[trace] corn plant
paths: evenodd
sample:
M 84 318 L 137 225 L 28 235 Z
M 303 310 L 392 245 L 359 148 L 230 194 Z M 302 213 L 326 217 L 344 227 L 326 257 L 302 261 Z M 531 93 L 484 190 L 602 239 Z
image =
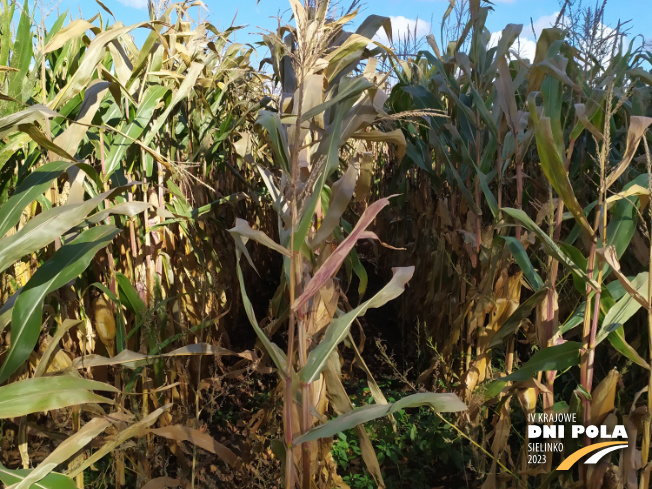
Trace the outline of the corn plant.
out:
M 622 325 L 630 316 L 624 308 L 648 307 L 645 300 L 636 301 L 637 287 L 647 290 L 647 271 L 634 279 L 625 277 L 618 263 L 635 237 L 638 219 L 646 205 L 646 169 L 640 164 L 630 167 L 649 126 L 648 112 L 641 100 L 649 91 L 649 74 L 640 68 L 643 53 L 631 44 L 602 68 L 596 60 L 576 59 L 560 28 L 542 31 L 532 63 L 519 58 L 514 43 L 522 27 L 508 24 L 496 46 L 489 46 L 489 33 L 484 26 L 489 10 L 478 2 L 469 2 L 469 16 L 460 37 L 441 50 L 432 35 L 427 38 L 433 52 L 421 52 L 414 59 L 394 64 L 398 79 L 387 105 L 397 114 L 412 109 L 445 111 L 447 120 L 424 114 L 404 122 L 408 154 L 401 169 L 387 168 L 387 189 L 380 189 L 380 196 L 397 188 L 430 186 L 435 192 L 405 200 L 412 209 L 424 209 L 415 225 L 407 218 L 393 234 L 420 243 L 419 249 L 436 249 L 434 254 L 418 257 L 427 287 L 405 296 L 406 303 L 434 304 L 432 315 L 425 312 L 426 334 L 438 343 L 431 364 L 419 379 L 429 384 L 434 373 L 442 370 L 449 383 L 461 383 L 462 394 L 475 407 L 483 397 L 498 404 L 486 451 L 476 452 L 481 462 L 489 452 L 491 466 L 480 466 L 487 487 L 498 485 L 497 472 L 511 474 L 516 485 L 526 483 L 508 467 L 505 452 L 510 435 L 512 399 L 518 399 L 525 413 L 535 412 L 540 395 L 543 410 L 551 413 L 560 399 L 554 388 L 560 372 L 579 365 L 579 384 L 568 404 L 590 422 L 602 422 L 603 414 L 613 409 L 614 375 L 606 376 L 595 390 L 601 395 L 593 399 L 596 346 L 605 340 L 627 361 L 649 370 L 645 354 L 628 343 Z M 516 350 L 515 336 L 526 334 L 527 342 L 539 349 L 529 360 Z M 472 410 L 470 437 L 481 437 L 483 409 Z M 454 365 L 443 363 L 456 351 L 465 352 Z M 586 300 L 574 304 L 559 297 L 577 294 Z M 529 474 L 522 450 L 518 466 L 526 478 Z M 491 366 L 498 349 L 502 374 Z M 642 436 L 643 454 L 648 451 L 647 435 Z M 537 469 L 548 474 L 552 457 L 548 457 L 548 466 Z M 578 178 L 588 173 L 595 185 Z M 629 464 L 626 478 L 635 477 Z M 614 299 L 610 292 L 624 286 Z M 403 168 L 419 169 L 407 174 Z M 407 317 L 413 309 L 404 308 Z
M 223 33 L 207 22 L 193 26 L 187 18 L 191 4 L 173 4 L 152 21 L 128 26 L 105 23 L 101 13 L 88 20 L 76 19 L 65 25 L 66 12 L 49 28 L 34 26 L 27 1 L 19 10 L 15 2 L 2 2 L 2 97 L 0 176 L 2 306 L 0 324 L 5 348 L 0 356 L 1 416 L 18 422 L 23 470 L 0 469 L 0 479 L 6 484 L 72 487 L 70 479 L 51 472 L 56 467 L 69 462 L 66 474 L 82 484 L 85 469 L 158 421 L 165 429 L 158 436 L 180 440 L 195 432 L 171 421 L 170 405 L 157 395 L 145 396 L 143 405 L 125 403 L 122 393 L 137 388 L 146 391 L 152 369 L 154 386 L 161 387 L 166 376 L 175 379 L 180 375 L 163 360 L 181 355 L 214 356 L 229 352 L 206 343 L 220 332 L 209 329 L 224 313 L 224 293 L 219 287 L 221 264 L 211 241 L 219 238 L 219 224 L 207 221 L 221 206 L 234 205 L 245 197 L 236 182 L 245 181 L 233 159 L 238 140 L 245 139 L 238 131 L 253 120 L 260 94 L 247 86 L 258 80 L 247 62 L 251 51 L 227 40 L 233 28 Z M 74 434 L 35 469 L 31 471 L 26 431 L 28 414 L 68 407 L 75 409 Z M 89 403 L 112 403 L 117 411 L 131 410 L 138 415 L 112 419 L 100 416 L 83 425 L 81 414 Z M 86 458 L 77 455 L 97 434 L 119 428 L 121 433 Z M 118 366 L 113 385 L 81 377 L 79 371 L 91 376 L 108 366 Z M 124 451 L 118 450 L 114 460 L 116 486 L 126 485 Z M 151 31 L 143 45 L 138 48 L 129 34 L 137 28 Z M 231 465 L 239 463 L 233 452 L 224 446 L 214 453 Z M 102 397 L 92 391 L 111 391 L 113 398 Z M 10 29 L 16 12 L 20 12 L 15 32 Z M 178 347 L 190 335 L 196 344 Z M 141 451 L 152 447 L 139 441 Z M 155 475 L 142 471 L 147 481 Z M 104 14 L 114 15 L 101 4 Z
M 384 486 L 378 463 L 368 436 L 361 425 L 365 422 L 408 406 L 429 405 L 440 411 L 460 411 L 466 408 L 454 394 L 425 393 L 408 396 L 395 403 L 388 403 L 369 374 L 376 405 L 353 409 L 340 380 L 338 345 L 350 336 L 351 323 L 369 309 L 379 307 L 400 295 L 414 272 L 414 267 L 395 268 L 392 280 L 374 296 L 356 306 L 339 310 L 341 290 L 338 271 L 346 260 L 357 274 L 364 274 L 354 249 L 359 239 L 379 239 L 368 228 L 390 199 L 384 198 L 369 204 L 355 225 L 348 224 L 343 217 L 355 192 L 365 192 L 356 185 L 365 142 L 390 142 L 405 146 L 400 131 L 382 131 L 376 123 L 385 116 L 383 105 L 386 98 L 373 55 L 384 48 L 371 40 L 380 27 L 392 32 L 388 18 L 369 16 L 355 32 L 346 32 L 343 27 L 357 15 L 354 10 L 339 18 L 333 17 L 328 1 L 302 4 L 292 1 L 295 26 L 282 26 L 277 33 L 264 37 L 272 55 L 269 60 L 282 92 L 275 111 L 260 111 L 258 122 L 266 131 L 274 156 L 274 167 L 258 166 L 278 216 L 279 244 L 241 219 L 230 231 L 236 240 L 238 262 L 243 254 L 254 267 L 245 243 L 251 239 L 284 255 L 277 321 L 288 323 L 288 346 L 286 353 L 261 330 L 247 295 L 241 269 L 237 268 L 245 307 L 262 346 L 273 362 L 284 385 L 285 487 L 329 486 L 338 481 L 330 451 L 333 435 L 356 425 L 366 466 L 380 487 Z M 338 417 L 315 427 L 315 420 L 327 415 L 329 398 Z
M 650 280 L 652 78 L 648 70 L 652 56 L 634 40 L 626 45 L 620 27 L 606 39 L 593 29 L 589 38 L 564 16 L 538 37 L 534 60 L 520 57 L 518 39 L 525 27 L 509 23 L 495 43 L 486 25 L 492 7 L 478 0 L 452 2 L 443 18 L 441 40 L 405 38 L 399 55 L 374 40 L 382 28 L 392 42 L 390 19 L 372 14 L 356 26 L 357 4 L 337 15 L 334 2 L 290 0 L 293 22 L 261 36 L 260 52 L 268 53 L 259 71 L 250 65 L 254 47 L 230 42 L 236 26 L 222 32 L 201 18 L 202 2 L 150 2 L 149 21 L 124 26 L 102 2 L 91 19 L 36 19 L 28 1 L 0 0 L 0 447 L 0 481 L 10 487 L 83 487 L 100 466 L 107 485 L 212 487 L 214 480 L 305 488 L 346 486 L 331 452 L 333 435 L 354 428 L 366 472 L 363 478 L 385 488 L 383 456 L 378 460 L 366 421 L 393 414 L 417 405 L 459 414 L 441 419 L 456 435 L 465 459 L 465 483 L 494 487 L 648 487 L 651 443 L 652 284 Z M 563 473 L 552 470 L 565 454 L 550 456 L 542 467 L 527 464 L 526 414 L 562 410 L 592 424 L 623 423 L 631 442 L 619 457 Z M 393 360 L 381 346 L 381 358 L 413 393 L 395 401 L 385 398 L 364 347 L 379 307 L 403 335 Z M 248 398 L 251 384 L 267 390 L 270 370 L 280 380 L 263 410 L 228 426 L 242 450 L 218 442 L 213 433 L 220 398 Z M 356 408 L 347 392 L 346 364 L 360 368 L 374 403 Z M 372 295 L 370 265 L 392 277 Z M 239 326 L 246 314 L 257 349 L 233 352 L 250 338 Z M 274 440 L 277 392 L 282 440 Z M 50 429 L 35 447 L 34 428 L 42 424 Z M 229 394 L 226 378 L 238 384 L 239 397 Z M 137 29 L 147 34 L 139 46 L 131 35 Z

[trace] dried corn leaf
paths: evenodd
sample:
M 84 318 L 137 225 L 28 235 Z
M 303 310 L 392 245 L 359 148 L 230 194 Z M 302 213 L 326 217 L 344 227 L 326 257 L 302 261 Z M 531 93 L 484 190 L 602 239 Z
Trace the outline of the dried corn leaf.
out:
M 239 457 L 230 449 L 217 441 L 208 434 L 195 429 L 180 425 L 170 425 L 165 427 L 147 430 L 148 432 L 163 437 L 177 441 L 187 441 L 207 451 L 216 455 L 230 466 L 236 467 L 241 463 Z

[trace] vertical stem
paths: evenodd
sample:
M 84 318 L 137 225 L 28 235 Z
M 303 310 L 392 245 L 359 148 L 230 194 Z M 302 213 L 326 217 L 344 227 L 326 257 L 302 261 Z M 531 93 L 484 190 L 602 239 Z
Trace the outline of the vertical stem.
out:
M 107 255 L 107 261 L 109 272 L 109 288 L 114 295 L 117 295 L 117 285 L 115 275 L 115 266 L 113 256 L 113 248 L 112 244 L 109 244 L 106 249 Z M 105 159 L 104 136 L 104 129 L 100 128 L 99 133 L 100 157 L 102 176 L 102 180 L 104 180 L 106 176 L 105 171 Z M 109 199 L 105 199 L 104 203 L 106 208 L 108 209 L 110 205 Z M 110 306 L 113 312 L 115 312 L 115 306 L 112 300 L 110 302 Z M 106 224 L 110 224 L 112 220 L 111 216 L 106 218 Z M 107 186 L 105 182 L 105 187 L 101 190 L 106 190 Z
M 142 378 L 142 398 L 141 415 L 143 420 L 149 413 L 149 394 L 150 390 L 149 387 L 150 381 L 145 369 L 143 369 Z M 152 434 L 147 432 L 146 438 L 147 450 L 149 454 L 153 453 Z
M 293 437 L 292 426 L 293 412 L 292 372 L 293 374 L 292 360 L 294 353 L 295 319 L 294 314 L 291 310 L 289 321 L 288 344 L 288 351 L 285 384 L 284 419 L 286 450 L 286 462 L 285 473 L 286 489 L 292 489 L 294 486 L 294 466 L 293 447 L 292 443 Z M 291 272 L 290 296 L 293 297 L 294 293 L 294 280 Z M 295 233 L 292 232 L 292 238 Z
M 157 162 L 158 184 L 158 206 L 165 209 L 164 200 L 164 194 L 163 190 L 164 182 L 163 168 L 160 162 Z M 163 255 L 159 252 L 157 252 L 156 261 L 156 273 L 162 284 L 163 270 Z M 162 228 L 155 236 L 155 241 L 157 245 L 164 239 L 164 231 Z M 156 222 L 162 223 L 164 218 L 158 217 Z
M 78 432 L 81 428 L 80 407 L 75 405 L 73 412 L 73 428 L 74 432 Z M 78 474 L 75 478 L 75 483 L 79 489 L 84 489 L 84 471 Z M 76 459 L 77 461 L 82 462 L 84 457 L 82 451 Z
M 311 387 L 309 383 L 301 382 L 302 397 L 301 398 L 302 405 L 301 428 L 303 434 L 311 428 L 311 411 L 310 409 L 312 401 L 311 392 Z M 304 316 L 304 320 L 299 322 L 299 368 L 303 368 L 307 361 L 307 340 L 306 306 L 303 306 Z M 310 489 L 312 477 L 310 463 L 310 443 L 304 443 L 301 448 L 302 450 L 302 465 L 303 489 Z
M 498 190 L 497 203 L 498 209 L 501 209 L 502 207 L 503 180 L 502 169 L 502 145 L 499 139 L 497 154 L 497 160 L 498 182 Z
M 146 291 L 145 289 L 146 299 L 145 303 L 149 307 L 153 307 L 154 295 L 154 276 L 152 264 L 152 238 L 150 230 L 149 211 L 145 210 L 143 213 L 144 235 L 144 239 L 145 269 L 144 271 L 145 275 Z M 149 187 L 149 183 L 147 177 L 143 176 L 144 192 L 144 199 L 148 202 L 150 202 L 150 195 L 153 190 Z M 144 150 L 141 150 L 141 161 L 145 163 L 146 157 Z
M 607 97 L 604 133 L 605 137 L 599 154 L 600 176 L 600 183 L 598 201 L 593 229 L 594 235 L 591 243 L 588 276 L 592 280 L 594 271 L 597 242 L 600 238 L 600 245 L 604 246 L 606 240 L 605 236 L 606 230 L 606 217 L 607 213 L 606 204 L 606 168 L 610 146 L 609 133 L 610 129 L 609 122 L 612 112 L 611 101 L 612 103 L 613 86 L 611 86 Z M 591 322 L 591 304 L 590 299 L 592 286 L 587 283 L 587 298 L 583 329 L 583 343 L 584 351 L 582 359 L 582 385 L 590 395 L 592 390 L 595 350 L 595 340 L 598 324 L 601 293 L 602 267 L 600 267 L 598 273 L 598 286 L 593 298 L 593 317 Z M 588 425 L 590 413 L 590 399 L 584 399 L 584 422 Z M 586 445 L 590 444 L 590 439 L 585 437 Z M 596 236 L 599 231 L 600 237 Z
M 648 463 L 651 439 L 651 419 L 649 413 L 652 413 L 652 370 L 648 374 L 648 384 L 647 401 L 648 415 L 644 421 L 643 437 L 641 450 L 642 466 L 645 469 Z M 648 190 L 652 197 L 652 160 L 646 136 L 642 138 L 646 153 L 648 178 Z M 649 248 L 649 260 L 648 292 L 647 297 L 648 303 L 652 303 L 652 236 Z M 652 309 L 648 307 L 648 354 L 651 363 L 652 361 Z M 645 489 L 649 487 L 650 477 L 650 472 L 647 470 L 643 470 L 640 482 L 640 489 Z M 650 220 L 650 224 L 652 227 L 652 208 L 648 204 L 648 212 Z
M 523 190 L 523 180 L 522 163 L 521 159 L 519 155 L 519 148 L 517 135 L 515 132 L 514 135 L 515 153 L 516 163 L 517 192 L 517 200 L 516 205 L 517 209 L 522 210 Z M 520 240 L 521 236 L 521 226 L 517 224 L 515 233 L 518 240 Z
M 303 95 L 303 84 L 304 80 L 303 65 L 300 59 L 297 64 L 298 74 L 297 78 L 298 102 L 296 109 L 297 117 L 294 129 L 294 136 L 291 155 L 291 170 L 292 200 L 291 204 L 290 271 L 290 305 L 293 304 L 296 296 L 297 282 L 301 268 L 301 252 L 295 248 L 295 231 L 299 221 L 297 205 L 298 187 L 300 176 L 299 166 L 300 162 L 299 155 L 301 148 L 301 126 Z M 294 488 L 294 453 L 292 427 L 294 411 L 294 402 L 292 384 L 294 369 L 293 365 L 295 352 L 294 347 L 297 324 L 296 311 L 290 306 L 289 321 L 288 344 L 287 364 L 285 392 L 285 412 L 286 462 L 285 474 L 286 478 L 286 489 Z M 301 340 L 304 335 L 303 328 L 304 324 L 300 320 L 299 325 L 299 336 Z M 306 474 L 304 465 L 303 483 L 309 482 L 310 473 Z M 306 344 L 300 344 L 300 356 L 305 354 L 304 348 Z M 304 398 L 301 403 L 305 404 L 310 401 Z
M 599 267 L 597 282 L 600 287 L 595 291 L 593 315 L 590 335 L 589 340 L 589 346 L 587 359 L 588 363 L 587 368 L 587 384 L 590 394 L 593 381 L 595 350 L 595 340 L 597 333 L 600 305 L 603 268 Z M 605 202 L 606 196 L 606 189 L 601 184 L 601 193 L 598 204 L 599 212 L 597 219 L 602 219 L 602 232 L 600 238 L 600 245 L 604 248 L 606 240 L 605 236 L 607 223 L 606 221 L 607 211 Z M 604 171 L 601 180 L 604 181 Z
M 588 353 L 591 333 L 591 312 L 592 288 L 590 284 L 586 285 L 586 307 L 584 317 L 582 337 L 582 356 L 581 363 L 580 382 L 583 388 L 590 392 L 591 388 L 588 382 L 589 375 L 588 373 L 589 357 Z M 589 256 L 587 274 L 590 278 L 593 275 L 596 251 L 596 243 L 591 241 Z M 589 407 L 589 400 L 584 397 L 582 401 L 584 408 L 584 421 L 588 423 Z
M 135 230 L 136 222 L 136 218 L 133 217 L 129 219 L 130 243 L 132 260 L 136 258 L 138 251 L 136 239 L 136 228 Z M 133 193 L 130 189 L 127 193 L 127 198 L 128 202 L 133 202 Z M 131 278 L 134 279 L 133 275 Z
M 475 250 L 478 255 L 478 259 L 480 258 L 479 255 L 481 249 L 482 237 L 482 225 L 481 216 L 477 214 L 476 219 L 476 250 Z M 475 186 L 475 197 L 478 208 L 481 208 L 482 200 L 481 201 L 480 188 L 479 178 L 477 176 Z
M 18 446 L 18 450 L 21 458 L 22 469 L 29 469 L 29 455 L 27 437 L 27 418 L 24 416 L 20 418 L 20 419 L 16 441 Z M 75 424 L 78 419 L 78 412 L 73 410 L 73 429 L 78 431 Z M 77 407 L 72 409 L 78 409 Z
M 507 345 L 505 357 L 505 371 L 508 375 L 512 373 L 513 366 L 514 362 L 514 357 L 515 337 L 512 335 Z
M 588 360 L 587 371 L 587 387 L 590 394 L 591 388 L 593 381 L 594 362 L 595 352 L 595 339 L 597 331 L 601 291 L 599 290 L 595 293 L 594 302 L 594 307 L 590 335 L 589 340 L 587 362 Z M 598 273 L 601 274 L 601 269 Z
M 481 136 L 480 127 L 481 120 L 479 114 L 477 114 L 476 127 L 477 127 L 476 134 L 476 164 L 479 170 L 481 163 L 480 158 L 481 160 L 480 140 Z M 476 247 L 476 253 L 478 253 L 478 260 L 481 248 L 482 236 L 482 220 L 480 215 L 476 215 L 476 238 L 477 242 Z M 475 185 L 475 197 L 478 208 L 481 208 L 482 200 L 481 200 L 479 175 L 477 175 Z
M 588 393 L 592 391 L 594 359 L 595 353 L 595 338 L 597 331 L 600 301 L 600 287 L 596 291 L 591 284 L 587 282 L 586 291 L 586 306 L 583 327 L 583 352 L 581 362 L 581 384 Z M 605 196 L 606 190 L 604 187 L 604 167 L 601 176 L 601 184 L 596 216 L 593 230 L 597 229 L 601 218 L 606 220 L 606 210 L 603 197 Z M 590 247 L 590 252 L 587 272 L 588 278 L 593 278 L 595 266 L 597 243 L 597 239 L 592 239 Z M 583 398 L 584 416 L 584 422 L 588 425 L 590 413 L 590 402 L 588 398 Z M 604 231 L 606 227 L 603 222 L 602 229 L 601 244 L 604 245 Z M 602 270 L 600 269 L 598 275 L 598 284 L 601 284 L 602 274 Z M 593 299 L 593 318 L 591 315 L 591 299 Z M 590 439 L 585 437 L 586 445 L 590 444 Z
M 124 450 L 116 450 L 114 453 L 115 479 L 115 487 L 118 488 L 123 487 L 126 483 L 126 479 L 124 459 Z M 118 365 L 115 370 L 114 385 L 116 389 L 119 393 L 122 391 L 122 368 Z M 118 399 L 116 399 L 116 403 L 119 407 L 119 409 L 124 410 L 124 395 L 118 394 Z

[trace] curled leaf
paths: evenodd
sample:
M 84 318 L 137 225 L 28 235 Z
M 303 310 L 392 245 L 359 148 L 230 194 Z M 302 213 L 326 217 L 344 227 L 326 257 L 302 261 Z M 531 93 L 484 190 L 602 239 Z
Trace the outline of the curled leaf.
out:
M 324 283 L 335 275 L 343 262 L 362 234 L 384 207 L 388 205 L 390 197 L 380 199 L 372 204 L 367 208 L 350 234 L 339 245 L 331 255 L 325 261 L 310 281 L 301 295 L 292 305 L 293 310 L 298 309 L 317 293 Z

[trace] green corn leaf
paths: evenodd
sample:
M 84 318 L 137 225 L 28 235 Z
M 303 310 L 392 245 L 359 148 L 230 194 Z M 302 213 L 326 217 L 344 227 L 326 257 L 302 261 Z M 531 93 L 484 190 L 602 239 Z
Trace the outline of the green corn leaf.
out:
M 364 315 L 368 309 L 380 307 L 402 294 L 407 283 L 411 278 L 414 272 L 414 266 L 409 267 L 393 268 L 394 275 L 388 284 L 370 299 L 354 309 L 332 320 L 325 333 L 324 337 L 316 348 L 309 353 L 306 363 L 299 373 L 301 380 L 306 383 L 314 382 L 319 376 L 326 364 L 331 353 L 348 334 L 351 324 L 356 318 Z
M 641 304 L 630 295 L 626 294 L 613 305 L 606 314 L 595 339 L 596 345 L 600 343 L 612 333 L 624 325 L 640 308 Z M 631 282 L 634 289 L 644 296 L 648 295 L 648 272 L 641 272 Z
M 4 235 L 19 222 L 21 214 L 28 205 L 49 189 L 53 181 L 58 178 L 61 173 L 71 166 L 71 163 L 58 161 L 46 164 L 37 168 L 30 174 L 25 179 L 17 188 L 13 196 L 4 204 L 0 206 L 0 238 Z
M 268 133 L 271 140 L 272 149 L 274 153 L 276 163 L 285 171 L 290 171 L 290 158 L 287 152 L 288 143 L 287 140 L 287 135 L 278 114 L 265 110 L 260 110 L 256 124 L 260 124 Z
M 0 9 L 0 66 L 7 66 L 9 61 L 10 49 L 12 45 L 12 34 L 11 23 L 14 17 L 16 2 L 13 1 L 3 0 L 2 9 Z M 0 72 L 0 80 L 4 80 L 4 75 Z
M 556 260 L 565 265 L 575 274 L 582 278 L 586 282 L 590 283 L 595 290 L 599 290 L 599 285 L 592 278 L 588 277 L 587 273 L 568 256 L 560 248 L 550 237 L 534 223 L 526 213 L 519 209 L 507 208 L 503 208 L 500 210 L 517 221 L 529 231 L 537 235 L 542 242 L 547 253 L 553 256 Z
M 278 369 L 281 375 L 286 373 L 287 367 L 287 358 L 281 349 L 269 339 L 258 323 L 253 306 L 247 294 L 244 282 L 244 277 L 240 265 L 241 250 L 236 247 L 236 271 L 240 287 L 243 304 L 248 318 L 258 338 L 268 354 Z
M 424 406 L 428 406 L 439 412 L 460 412 L 466 410 L 467 406 L 454 394 L 448 393 L 418 393 L 406 397 L 394 403 L 369 405 L 356 408 L 324 424 L 320 425 L 295 439 L 292 444 L 297 445 L 322 438 L 327 438 L 369 421 L 390 415 L 402 409 Z
M 359 62 L 364 51 L 371 42 L 378 44 L 369 38 L 354 33 L 349 35 L 341 45 L 334 49 L 325 56 L 325 60 L 328 64 L 325 70 L 325 74 L 328 81 L 330 83 L 337 78 L 345 75 L 351 71 Z
M 9 74 L 9 80 L 8 95 L 19 100 L 25 100 L 22 93 L 23 85 L 26 81 L 33 55 L 33 50 L 31 26 L 31 18 L 29 12 L 29 1 L 25 0 L 22 7 L 14 44 L 14 48 L 11 57 L 10 66 L 18 70 Z
M 76 483 L 68 477 L 59 473 L 50 473 L 38 482 L 31 484 L 30 489 L 77 489 Z M 0 480 L 8 487 L 13 484 L 16 484 L 27 479 L 32 471 L 29 469 L 21 469 L 11 470 L 6 468 L 0 464 Z
M 98 65 L 102 60 L 106 53 L 108 44 L 114 40 L 137 28 L 149 25 L 147 22 L 144 22 L 125 27 L 118 23 L 111 28 L 102 32 L 95 36 L 86 50 L 78 68 L 69 79 L 67 84 L 59 91 L 56 96 L 49 105 L 55 110 L 76 96 L 81 92 L 86 89 L 94 74 Z
M 129 280 L 124 274 L 117 272 L 116 275 L 116 279 L 120 293 L 120 301 L 141 318 L 147 311 L 147 307 L 138 293 Z
M 55 207 L 45 211 L 28 221 L 20 231 L 13 235 L 0 240 L 0 272 L 5 270 L 21 257 L 34 252 L 47 245 L 74 227 L 84 222 L 86 216 L 104 200 L 123 190 L 122 186 L 112 191 L 106 192 L 79 204 L 72 204 Z
M 581 270 L 586 271 L 588 270 L 588 261 L 579 249 L 574 246 L 567 243 L 559 243 L 560 248 Z M 577 291 L 581 294 L 585 294 L 586 284 L 582 278 L 576 274 L 572 274 L 573 283 Z
M 113 226 L 99 226 L 83 232 L 75 239 L 61 247 L 48 261 L 37 270 L 27 283 L 17 298 L 12 312 L 11 327 L 11 342 L 0 368 L 0 383 L 4 382 L 12 374 L 24 363 L 37 343 L 41 327 L 43 306 L 43 300 L 47 294 L 61 287 L 78 276 L 89 264 L 91 260 L 99 250 L 105 247 L 120 232 Z
M 111 176 L 121 164 L 129 147 L 130 147 L 134 140 L 139 138 L 143 133 L 145 128 L 149 126 L 155 110 L 168 88 L 158 85 L 148 87 L 138 108 L 133 121 L 122 131 L 124 135 L 120 134 L 115 137 L 109 153 L 106 158 L 105 165 L 105 178 Z
M 11 312 L 16 299 L 23 287 L 21 287 L 0 307 L 0 333 L 10 324 L 11 318 Z
M 266 234 L 262 231 L 253 229 L 245 220 L 236 217 L 236 224 L 233 228 L 229 229 L 229 233 L 233 236 L 238 250 L 243 253 L 251 266 L 258 273 L 249 253 L 245 245 L 249 239 L 257 242 L 273 250 L 286 257 L 290 258 L 291 256 L 290 252 L 285 248 L 273 240 Z
M 562 371 L 574 366 L 579 365 L 581 344 L 574 342 L 566 342 L 560 345 L 551 346 L 538 351 L 519 369 L 511 374 L 489 384 L 487 388 L 486 397 L 491 398 L 496 396 L 508 381 L 523 382 L 533 378 L 539 371 Z
M 85 403 L 112 403 L 112 401 L 92 393 L 92 390 L 112 392 L 118 392 L 113 386 L 101 382 L 70 376 L 56 376 L 32 378 L 16 382 L 0 387 L 0 419 L 14 418 L 37 412 L 48 411 Z
M 43 105 L 36 104 L 25 109 L 8 115 L 4 117 L 0 118 L 0 137 L 5 137 L 7 134 L 18 131 L 18 125 L 27 125 L 43 119 L 56 117 L 60 115 L 56 112 Z
M 392 32 L 391 19 L 387 17 L 375 15 L 368 15 L 356 30 L 356 33 L 367 38 L 373 38 L 381 27 L 384 29 L 385 33 L 390 41 L 392 40 Z
M 646 369 L 650 370 L 650 366 L 648 362 L 640 356 L 632 346 L 626 341 L 623 327 L 621 326 L 608 334 L 608 339 L 611 345 L 621 354 L 633 362 Z
M 171 100 L 169 104 L 166 108 L 152 124 L 151 128 L 149 128 L 143 142 L 147 146 L 151 143 L 154 138 L 158 136 L 161 129 L 168 121 L 171 113 L 182 100 L 186 100 L 192 93 L 197 79 L 204 69 L 206 65 L 196 62 L 192 62 L 186 73 L 184 78 L 178 89 L 173 92 Z
M 585 313 L 586 306 L 586 302 L 582 302 L 573 312 L 563 324 L 559 327 L 559 333 L 562 335 L 580 325 L 583 324 Z
M 615 247 L 617 256 L 620 259 L 627 249 L 635 233 L 638 222 L 638 211 L 641 205 L 640 197 L 636 196 L 631 196 L 626 199 L 621 199 L 616 202 L 613 207 L 612 214 L 606 229 L 607 240 L 606 245 Z M 623 192 L 627 192 L 636 186 L 648 187 L 648 173 L 639 175 L 629 182 L 623 188 Z
M 496 139 L 498 139 L 498 130 L 496 122 L 493 116 L 490 112 L 481 96 L 473 84 L 471 84 L 472 98 L 473 96 L 474 106 L 478 111 L 482 119 L 482 120 L 490 131 L 492 136 Z
M 521 242 L 513 237 L 501 237 L 505 241 L 522 271 L 530 286 L 536 291 L 542 288 L 544 285 L 543 281 L 534 268 Z
M 594 233 L 592 228 L 584 214 L 583 210 L 576 197 L 564 166 L 564 156 L 559 153 L 557 143 L 554 138 L 550 117 L 541 117 L 536 125 L 536 140 L 542 168 L 546 176 L 557 193 L 562 199 L 574 217 L 589 240 L 594 239 Z
M 325 142 L 321 143 L 325 145 L 326 161 L 326 166 L 322 171 L 322 175 L 318 177 L 309 200 L 300 217 L 299 225 L 295 231 L 293 247 L 294 250 L 300 250 L 304 243 L 307 235 L 312 223 L 315 210 L 325 184 L 329 176 L 338 168 L 340 163 L 339 156 L 339 143 L 340 139 L 339 135 L 341 127 L 343 114 L 341 110 L 337 110 L 334 121 L 329 128 L 329 133 Z

